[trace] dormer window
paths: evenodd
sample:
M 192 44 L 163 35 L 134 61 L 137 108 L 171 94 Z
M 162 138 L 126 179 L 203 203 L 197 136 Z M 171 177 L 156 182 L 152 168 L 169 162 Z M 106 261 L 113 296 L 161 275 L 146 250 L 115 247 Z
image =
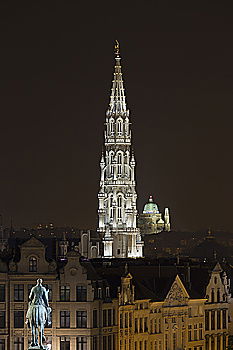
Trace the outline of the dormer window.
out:
M 37 258 L 33 257 L 30 257 L 29 260 L 29 272 L 37 272 Z
M 99 287 L 98 290 L 98 299 L 102 299 L 102 288 Z
M 110 291 L 109 287 L 106 287 L 106 298 L 109 298 L 110 296 Z

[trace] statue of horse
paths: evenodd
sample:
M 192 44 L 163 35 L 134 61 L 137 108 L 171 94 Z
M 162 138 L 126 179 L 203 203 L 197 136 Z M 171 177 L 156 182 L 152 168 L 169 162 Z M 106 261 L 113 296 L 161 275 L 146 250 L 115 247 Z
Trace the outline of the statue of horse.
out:
M 28 310 L 26 316 L 26 323 L 30 322 L 29 323 L 31 330 L 32 339 L 31 348 L 40 349 L 45 349 L 43 343 L 45 340 L 44 332 L 44 328 L 46 323 L 51 324 L 51 320 L 50 316 L 51 312 L 51 308 L 49 307 L 48 298 L 48 292 L 45 287 L 42 286 L 42 280 L 38 278 L 36 286 L 31 289 L 29 297 L 29 305 Z

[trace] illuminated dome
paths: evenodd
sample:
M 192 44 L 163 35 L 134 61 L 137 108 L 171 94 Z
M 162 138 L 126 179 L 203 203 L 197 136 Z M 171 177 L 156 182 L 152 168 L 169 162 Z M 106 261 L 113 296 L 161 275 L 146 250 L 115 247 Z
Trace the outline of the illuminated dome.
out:
M 158 207 L 156 203 L 154 203 L 152 195 L 151 197 L 150 195 L 148 203 L 144 206 L 143 214 L 152 214 L 159 213 L 159 211 Z

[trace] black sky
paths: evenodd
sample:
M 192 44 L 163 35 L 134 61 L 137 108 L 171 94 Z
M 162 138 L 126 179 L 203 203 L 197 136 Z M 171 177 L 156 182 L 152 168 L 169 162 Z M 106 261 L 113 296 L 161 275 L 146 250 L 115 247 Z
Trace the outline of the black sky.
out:
M 21 2 L 1 1 L 0 18 L 1 47 L 0 66 L 1 135 L 0 140 L 0 212 L 4 215 L 5 225 L 9 225 L 11 216 L 16 226 L 30 226 L 40 222 L 53 222 L 58 225 L 73 225 L 80 228 L 95 228 L 97 221 L 97 197 L 99 177 L 99 160 L 102 146 L 105 111 L 108 105 L 114 62 L 113 47 L 115 38 L 120 41 L 124 79 L 133 128 L 133 141 L 137 164 L 137 179 L 138 205 L 140 212 L 149 194 L 154 194 L 161 210 L 165 205 L 170 207 L 173 228 L 190 230 L 205 229 L 210 226 L 215 230 L 233 230 L 232 208 L 233 190 L 232 140 L 233 48 L 233 9 L 224 2 L 217 2 L 209 6 L 187 1 L 179 6 L 176 1 L 114 2 L 87 2 L 69 1 L 43 2 L 39 1 Z

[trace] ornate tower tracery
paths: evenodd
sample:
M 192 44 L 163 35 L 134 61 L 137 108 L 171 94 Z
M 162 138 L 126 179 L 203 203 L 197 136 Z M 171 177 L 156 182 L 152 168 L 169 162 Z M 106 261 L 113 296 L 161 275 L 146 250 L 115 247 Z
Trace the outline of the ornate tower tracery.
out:
M 135 178 L 135 159 L 131 147 L 131 131 L 129 117 L 129 110 L 127 109 L 126 100 L 122 77 L 119 48 L 118 42 L 116 42 L 115 51 L 115 65 L 109 106 L 106 113 L 105 129 L 104 136 L 105 141 L 100 164 L 101 171 L 100 188 L 98 196 L 99 202 L 99 207 L 98 211 L 99 221 L 98 232 L 102 235 L 104 248 L 103 256 L 123 258 L 128 257 L 142 257 L 142 250 L 143 244 L 136 220 L 137 212 L 136 202 L 137 198 Z

